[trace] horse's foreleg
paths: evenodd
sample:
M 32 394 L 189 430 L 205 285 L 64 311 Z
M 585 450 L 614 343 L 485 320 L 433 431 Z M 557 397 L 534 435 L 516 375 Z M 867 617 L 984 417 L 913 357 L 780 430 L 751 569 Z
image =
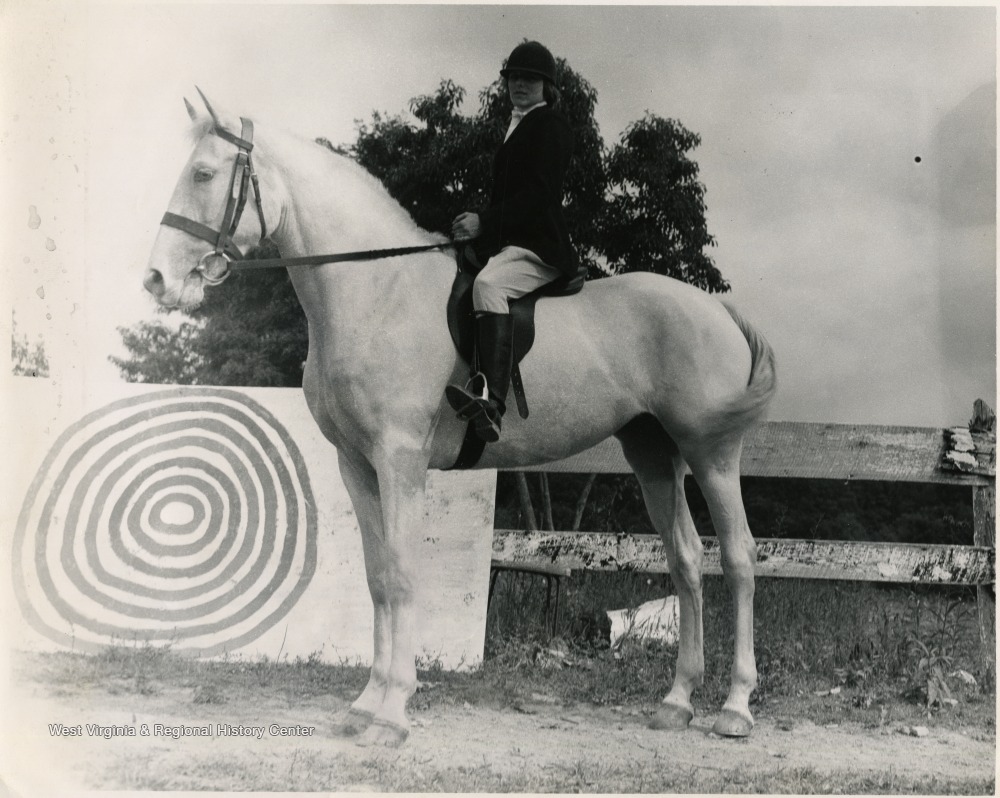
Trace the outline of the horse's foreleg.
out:
M 391 640 L 391 655 L 385 678 L 385 689 L 381 704 L 370 727 L 362 734 L 362 741 L 367 744 L 398 746 L 405 740 L 410 730 L 405 705 L 416 689 L 416 606 L 417 570 L 415 542 L 424 520 L 427 456 L 421 452 L 401 451 L 397 449 L 388 455 L 378 469 L 384 534 L 381 551 L 382 583 L 389 609 L 389 636 Z
M 334 733 L 344 736 L 360 734 L 370 725 L 383 703 L 391 660 L 391 610 L 385 583 L 385 570 L 383 552 L 383 526 L 381 500 L 377 479 L 374 470 L 367 466 L 354 463 L 340 455 L 340 471 L 357 517 L 362 538 L 367 581 L 374 611 L 374 654 L 369 680 L 364 690 L 348 711 L 334 721 Z
M 756 546 L 747 523 L 739 482 L 739 450 L 734 457 L 727 457 L 725 467 L 712 467 L 695 474 L 707 502 L 720 544 L 722 568 L 734 602 L 734 652 L 729 695 L 713 728 L 716 733 L 727 736 L 747 736 L 754 724 L 749 708 L 749 698 L 757 683 L 754 649 L 753 622 L 754 576 L 756 557 Z

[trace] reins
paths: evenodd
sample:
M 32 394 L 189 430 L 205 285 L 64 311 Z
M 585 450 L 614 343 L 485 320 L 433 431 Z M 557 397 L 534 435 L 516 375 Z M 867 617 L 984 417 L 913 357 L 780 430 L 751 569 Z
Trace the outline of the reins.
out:
M 229 262 L 231 267 L 243 269 L 258 269 L 278 267 L 319 265 L 331 263 L 372 260 L 406 255 L 444 249 L 453 246 L 452 242 L 447 241 L 433 244 L 374 250 L 345 252 L 333 254 L 282 258 L 242 259 Z
M 239 148 L 235 161 L 222 224 L 218 231 L 192 219 L 167 211 L 161 219 L 161 224 L 181 230 L 215 247 L 202 256 L 196 268 L 207 284 L 214 285 L 222 283 L 234 269 L 257 269 L 298 266 L 311 266 L 343 262 L 371 260 L 414 254 L 453 247 L 454 243 L 448 240 L 432 244 L 372 250 L 284 258 L 280 257 L 254 259 L 246 257 L 235 244 L 234 238 L 252 187 L 261 233 L 259 244 L 274 244 L 267 239 L 267 228 L 264 216 L 259 182 L 251 157 L 254 130 L 252 121 L 241 117 L 242 131 L 238 137 L 216 124 L 211 132 Z M 222 272 L 208 271 L 209 259 L 223 259 L 225 268 Z

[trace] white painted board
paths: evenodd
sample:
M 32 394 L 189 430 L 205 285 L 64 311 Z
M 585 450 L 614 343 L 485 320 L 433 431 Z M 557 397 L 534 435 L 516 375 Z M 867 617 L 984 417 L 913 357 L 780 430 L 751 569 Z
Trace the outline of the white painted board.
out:
M 154 386 L 107 383 L 70 396 L 45 379 L 7 378 L 5 390 L 4 446 L 2 535 L 6 640 L 17 649 L 94 651 L 108 645 L 155 645 L 197 656 L 318 658 L 328 662 L 370 663 L 372 651 L 372 609 L 366 583 L 360 532 L 337 466 L 336 450 L 318 433 L 300 390 Z M 420 655 L 450 668 L 476 666 L 482 658 L 495 496 L 496 472 L 430 472 L 426 524 L 418 535 L 420 628 L 417 636 Z

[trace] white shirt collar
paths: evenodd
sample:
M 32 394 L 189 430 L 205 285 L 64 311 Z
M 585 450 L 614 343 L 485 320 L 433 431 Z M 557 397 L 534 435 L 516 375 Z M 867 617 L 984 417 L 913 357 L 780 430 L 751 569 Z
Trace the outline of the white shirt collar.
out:
M 515 107 L 512 112 L 511 120 L 507 131 L 504 140 L 506 142 L 523 118 L 532 111 L 543 106 L 548 105 L 544 100 L 522 111 Z
M 516 119 L 519 121 L 532 111 L 548 104 L 544 100 L 522 111 L 515 107 L 512 112 L 512 119 Z

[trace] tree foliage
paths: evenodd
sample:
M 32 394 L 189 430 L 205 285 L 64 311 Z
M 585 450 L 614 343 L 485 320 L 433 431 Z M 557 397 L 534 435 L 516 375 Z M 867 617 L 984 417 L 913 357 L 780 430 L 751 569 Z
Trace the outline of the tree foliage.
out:
M 129 382 L 144 382 L 160 384 L 198 384 L 201 360 L 195 350 L 198 325 L 184 321 L 176 330 L 160 321 L 147 322 L 143 321 L 130 328 L 118 327 L 124 345 L 130 354 L 128 358 L 110 356 L 109 360 L 118 367 L 123 378 Z
M 435 93 L 413 99 L 409 108 L 418 125 L 398 116 L 373 115 L 371 123 L 360 125 L 357 140 L 352 151 L 359 163 L 381 180 L 421 227 L 447 233 L 456 214 L 485 207 L 488 200 L 493 155 L 502 142 L 513 108 L 500 78 L 480 93 L 478 113 L 472 117 L 461 114 L 465 91 L 450 80 L 442 81 Z M 596 267 L 599 254 L 593 223 L 605 204 L 606 181 L 603 144 L 594 115 L 598 96 L 592 86 L 559 58 L 558 65 L 562 109 L 575 133 L 574 159 L 566 181 L 564 203 L 570 232 L 582 260 L 595 275 L 604 274 Z
M 832 480 L 771 478 L 744 478 L 743 493 L 749 527 L 759 537 L 786 539 L 878 541 L 924 544 L 972 545 L 973 539 L 973 514 L 966 490 L 954 486 L 883 482 L 845 482 Z M 639 484 L 632 475 L 547 474 L 555 529 L 630 534 L 656 534 L 645 508 Z M 499 528 L 530 528 L 532 504 L 525 501 L 518 480 L 523 474 L 519 471 L 498 474 L 495 525 Z M 686 481 L 686 496 L 698 533 L 709 537 L 716 534 L 706 502 L 695 480 L 689 476 Z M 581 496 L 587 498 L 582 518 L 577 518 Z M 540 485 L 531 484 L 536 499 L 545 492 Z M 538 475 L 527 476 L 533 484 Z
M 698 165 L 686 155 L 700 144 L 700 137 L 684 128 L 679 121 L 648 115 L 630 125 L 620 142 L 608 154 L 607 165 L 610 196 L 603 213 L 596 218 L 602 250 L 612 272 L 650 271 L 675 277 L 709 291 L 727 291 L 729 286 L 704 250 L 716 243 L 707 230 L 704 188 L 698 181 Z
M 434 94 L 414 98 L 410 104 L 410 112 L 420 124 L 414 125 L 401 116 L 386 116 L 375 112 L 370 123 L 359 125 L 357 139 L 350 152 L 359 163 L 384 183 L 393 197 L 408 210 L 418 225 L 429 230 L 447 232 L 454 216 L 470 203 L 482 204 L 488 180 L 488 162 L 477 147 L 477 142 L 488 134 L 481 119 L 464 117 L 459 112 L 466 92 L 450 80 L 443 81 Z
M 237 272 L 230 276 L 222 290 L 206 292 L 206 299 L 197 312 L 205 324 L 198 338 L 197 347 L 203 362 L 199 380 L 202 384 L 249 385 L 272 387 L 297 387 L 301 385 L 303 369 L 308 349 L 308 326 L 287 273 L 282 269 L 267 269 L 254 272 Z
M 698 181 L 698 164 L 689 156 L 701 140 L 677 121 L 648 114 L 628 127 L 618 144 L 606 149 L 596 121 L 597 91 L 563 59 L 556 60 L 562 110 L 574 131 L 575 151 L 565 185 L 564 207 L 572 239 L 591 279 L 629 271 L 653 271 L 693 283 L 709 291 L 725 291 L 729 288 L 705 250 L 715 244 L 706 226 L 704 188 Z M 278 386 L 300 386 L 307 349 L 307 325 L 285 271 L 266 271 L 233 275 L 221 289 L 207 291 L 204 303 L 176 328 L 146 323 L 121 332 L 129 357 L 111 359 L 129 381 Z M 450 79 L 442 81 L 434 92 L 412 99 L 409 117 L 375 112 L 368 122 L 359 123 L 355 142 L 345 148 L 317 138 L 318 143 L 354 158 L 376 176 L 424 229 L 447 233 L 456 214 L 484 207 L 487 201 L 493 155 L 503 139 L 513 107 L 500 78 L 480 92 L 478 112 L 464 113 L 465 90 Z
M 205 302 L 175 329 L 161 322 L 142 322 L 131 328 L 119 328 L 123 343 L 130 355 L 125 358 L 109 357 L 126 381 L 148 383 L 300 387 L 308 343 L 307 324 L 286 272 L 282 270 L 268 270 L 250 274 L 234 272 L 227 281 L 223 291 L 206 291 Z
M 12 316 L 11 349 L 12 374 L 16 376 L 49 377 L 49 363 L 45 351 L 44 344 L 40 338 L 33 343 L 29 341 L 27 335 L 19 332 L 15 312 Z

